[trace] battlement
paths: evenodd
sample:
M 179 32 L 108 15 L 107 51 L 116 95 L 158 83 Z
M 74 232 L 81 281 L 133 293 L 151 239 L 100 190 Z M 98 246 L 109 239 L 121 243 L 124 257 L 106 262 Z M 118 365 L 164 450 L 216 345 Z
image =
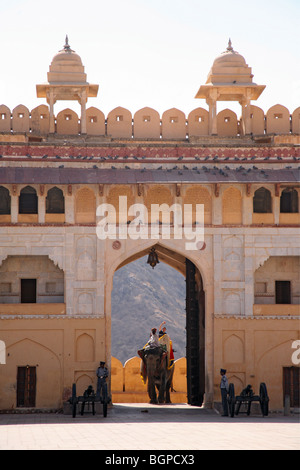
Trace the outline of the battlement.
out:
M 84 119 L 86 123 L 86 134 L 81 131 L 81 119 L 74 110 L 68 108 L 61 111 L 55 116 L 51 126 L 49 107 L 45 105 L 40 105 L 30 111 L 26 106 L 20 104 L 11 111 L 6 105 L 0 105 L 0 141 L 20 142 L 59 140 L 64 136 L 81 137 L 94 141 L 135 140 L 161 141 L 197 141 L 208 138 L 231 138 L 244 139 L 248 137 L 259 139 L 278 135 L 289 136 L 286 143 L 295 143 L 290 136 L 296 136 L 296 143 L 299 143 L 297 138 L 300 134 L 300 106 L 291 113 L 285 106 L 278 104 L 273 106 L 265 113 L 260 107 L 250 105 L 250 133 L 245 135 L 242 117 L 238 118 L 237 114 L 228 108 L 217 113 L 217 134 L 211 135 L 209 128 L 209 111 L 201 107 L 195 109 L 187 115 L 181 110 L 174 108 L 167 110 L 160 115 L 157 110 L 147 107 L 143 108 L 132 114 L 129 110 L 122 107 L 118 107 L 109 112 L 107 116 L 95 106 L 86 109 Z M 54 128 L 54 132 L 49 131 Z

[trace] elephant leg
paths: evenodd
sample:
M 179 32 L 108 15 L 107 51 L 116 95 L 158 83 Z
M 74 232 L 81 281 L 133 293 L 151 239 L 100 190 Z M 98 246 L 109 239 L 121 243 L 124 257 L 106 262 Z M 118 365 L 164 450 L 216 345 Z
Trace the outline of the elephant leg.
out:
M 159 403 L 165 403 L 166 385 L 166 380 L 164 374 L 161 377 L 159 389 L 159 398 L 158 396 Z
M 155 385 L 154 383 L 148 381 L 148 393 L 150 400 L 150 404 L 157 404 L 157 398 L 156 394 Z
M 166 388 L 166 402 L 167 404 L 171 404 L 172 402 L 171 403 L 170 390 L 170 385 L 168 384 Z

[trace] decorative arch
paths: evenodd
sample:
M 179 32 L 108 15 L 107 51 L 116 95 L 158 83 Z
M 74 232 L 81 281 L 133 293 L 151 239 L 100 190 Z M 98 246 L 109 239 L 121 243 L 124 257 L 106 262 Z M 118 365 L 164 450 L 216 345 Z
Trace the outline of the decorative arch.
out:
M 87 188 L 82 188 L 77 191 L 75 198 L 75 223 L 96 223 L 96 198 L 94 193 L 91 189 Z
M 38 212 L 38 198 L 37 194 L 36 189 L 31 186 L 27 186 L 23 187 L 20 192 L 19 201 L 19 214 L 37 214 Z
M 245 358 L 244 357 L 244 343 L 242 339 L 238 336 L 235 334 L 231 334 L 224 342 L 224 363 L 228 364 L 229 363 L 244 363 Z
M 10 215 L 11 213 L 11 198 L 9 190 L 5 187 L 1 185 L 0 188 L 0 216 L 3 215 Z
M 76 347 L 76 361 L 81 362 L 94 362 L 95 360 L 95 347 L 94 340 L 91 335 L 87 334 L 88 333 L 83 333 L 78 338 L 77 337 L 75 349 Z
M 222 216 L 223 224 L 233 225 L 237 225 L 242 224 L 242 196 L 240 190 L 234 187 L 229 187 L 224 191 L 222 199 Z
M 195 220 L 195 204 L 204 204 L 204 224 L 212 224 L 212 205 L 211 194 L 207 188 L 199 185 L 194 185 L 186 190 L 183 200 L 184 204 L 193 204 L 193 223 Z
M 50 188 L 47 193 L 46 200 L 46 213 L 51 214 L 63 214 L 65 211 L 65 203 L 63 191 L 59 188 L 55 186 L 55 187 Z
M 270 190 L 264 187 L 261 187 L 254 192 L 253 201 L 253 212 L 256 213 L 272 213 L 272 198 Z
M 156 250 L 160 250 L 159 256 L 165 256 L 165 262 L 176 269 L 176 268 L 185 275 L 186 268 L 185 263 L 193 266 L 196 272 L 195 281 L 199 288 L 199 320 L 201 324 L 199 336 L 203 335 L 201 342 L 201 353 L 198 359 L 202 363 L 199 365 L 200 377 L 205 373 L 205 379 L 200 383 L 205 384 L 205 400 L 206 406 L 210 407 L 213 399 L 213 353 L 211 336 L 213 331 L 212 322 L 212 317 L 208 314 L 209 308 L 213 308 L 213 300 L 209 289 L 208 294 L 204 296 L 204 288 L 208 289 L 212 282 L 209 276 L 210 270 L 210 258 L 208 253 L 200 251 L 186 251 L 184 248 L 184 241 L 181 249 L 177 241 L 171 240 L 165 241 L 160 239 L 158 244 L 153 240 L 148 240 L 142 241 L 137 245 L 135 241 L 126 240 L 126 250 L 121 244 L 115 252 L 112 250 L 106 251 L 109 253 L 110 265 L 107 277 L 105 297 L 106 325 L 107 335 L 110 335 L 111 319 L 111 294 L 113 283 L 113 277 L 116 270 L 132 261 L 141 257 L 149 253 L 151 247 L 155 247 Z M 188 382 L 191 377 L 191 371 L 188 366 Z M 108 356 L 107 359 L 110 360 L 110 343 L 107 352 Z M 205 325 L 205 338 L 204 331 L 201 327 Z

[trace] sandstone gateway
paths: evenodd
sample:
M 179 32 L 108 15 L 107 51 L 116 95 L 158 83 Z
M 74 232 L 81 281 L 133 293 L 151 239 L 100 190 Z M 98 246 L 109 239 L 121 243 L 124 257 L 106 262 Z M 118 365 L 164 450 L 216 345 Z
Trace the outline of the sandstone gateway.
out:
M 156 110 L 145 107 L 134 114 L 119 106 L 106 116 L 96 107 L 87 107 L 87 100 L 98 95 L 98 85 L 88 83 L 81 59 L 71 48 L 67 38 L 64 47 L 52 60 L 45 84 L 36 85 L 37 96 L 47 101 L 31 111 L 21 104 L 11 111 L 5 104 L 0 106 L 0 375 L 0 410 L 28 407 L 39 409 L 59 409 L 70 396 L 72 384 L 76 383 L 80 395 L 90 383 L 95 386 L 95 371 L 101 358 L 105 360 L 112 372 L 109 386 L 113 401 L 148 400 L 138 373 L 138 358 L 131 358 L 124 366 L 111 357 L 111 296 L 114 274 L 119 268 L 147 254 L 154 248 L 159 260 L 168 264 L 186 276 L 187 355 L 177 360 L 175 393 L 171 399 L 211 407 L 220 400 L 219 385 L 219 368 L 226 368 L 228 379 L 239 393 L 249 382 L 257 394 L 261 381 L 267 384 L 271 410 L 282 409 L 285 395 L 290 395 L 291 407 L 299 407 L 299 305 L 300 295 L 299 272 L 299 228 L 300 108 L 289 110 L 277 103 L 266 111 L 251 103 L 259 98 L 265 87 L 254 83 L 251 69 L 229 41 L 227 49 L 213 61 L 206 83 L 200 87 L 195 97 L 200 105 L 187 116 L 180 110 L 173 108 L 160 115 Z M 97 208 L 103 204 L 113 204 L 118 215 L 119 197 L 126 197 L 128 205 L 141 204 L 150 212 L 152 204 L 204 205 L 204 240 L 193 250 L 188 250 L 184 239 L 175 238 L 171 228 L 169 237 L 100 239 L 97 235 Z M 81 107 L 80 117 L 70 108 L 55 114 L 55 103 L 60 100 L 77 100 Z M 217 101 L 235 101 L 241 104 L 240 118 L 230 108 L 217 113 Z M 160 214 L 156 222 L 161 230 L 163 225 Z

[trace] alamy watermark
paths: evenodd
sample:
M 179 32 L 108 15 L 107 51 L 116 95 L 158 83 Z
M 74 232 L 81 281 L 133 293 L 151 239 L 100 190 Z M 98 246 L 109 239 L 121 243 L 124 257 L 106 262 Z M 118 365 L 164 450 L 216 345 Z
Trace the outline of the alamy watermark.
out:
M 296 350 L 292 353 L 292 355 L 291 360 L 294 365 L 299 365 L 300 363 L 300 340 L 294 340 L 292 344 L 291 348 Z
M 137 203 L 128 207 L 127 196 L 119 196 L 119 207 L 117 211 L 114 205 L 106 203 L 101 204 L 97 207 L 96 214 L 100 219 L 97 223 L 96 231 L 98 238 L 102 240 L 109 239 L 149 239 L 153 240 L 164 239 L 186 239 L 185 246 L 186 250 L 198 250 L 202 245 L 204 241 L 204 204 L 174 204 L 170 206 L 166 203 L 160 204 L 151 204 L 151 208 L 150 215 L 147 207 L 143 204 Z

